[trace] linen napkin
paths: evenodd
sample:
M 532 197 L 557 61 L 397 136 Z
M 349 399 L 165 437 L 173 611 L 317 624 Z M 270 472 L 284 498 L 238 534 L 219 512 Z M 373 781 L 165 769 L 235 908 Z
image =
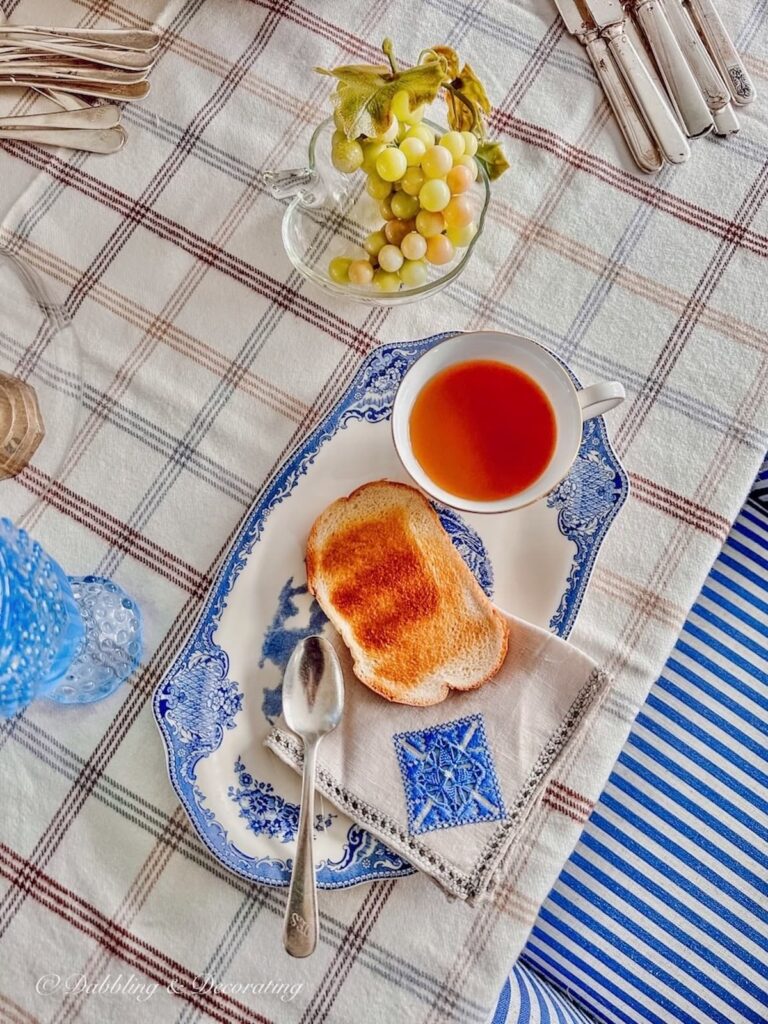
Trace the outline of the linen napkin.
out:
M 342 660 L 346 685 L 345 711 L 339 727 L 323 739 L 318 752 L 317 788 L 341 810 L 416 867 L 433 878 L 452 897 L 475 902 L 491 893 L 496 871 L 511 847 L 524 839 L 527 820 L 550 775 L 608 689 L 608 678 L 587 655 L 541 628 L 507 615 L 510 631 L 508 654 L 497 676 L 476 690 L 452 693 L 440 704 L 422 708 L 392 703 L 369 690 L 353 675 L 351 656 L 336 633 L 331 637 Z M 303 764 L 303 744 L 293 733 L 276 726 L 264 743 L 285 762 L 300 772 Z

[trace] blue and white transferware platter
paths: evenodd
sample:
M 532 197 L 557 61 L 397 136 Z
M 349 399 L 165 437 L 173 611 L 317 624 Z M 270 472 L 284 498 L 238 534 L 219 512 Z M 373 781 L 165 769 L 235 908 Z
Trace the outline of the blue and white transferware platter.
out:
M 305 542 L 312 522 L 327 504 L 368 481 L 384 478 L 409 481 L 394 451 L 389 420 L 397 386 L 415 359 L 447 334 L 420 341 L 381 347 L 371 354 L 336 407 L 281 467 L 250 510 L 216 576 L 197 625 L 154 695 L 154 711 L 166 748 L 171 781 L 202 840 L 225 866 L 251 880 L 277 886 L 288 885 L 298 823 L 300 778 L 262 745 L 280 710 L 282 673 L 295 643 L 304 636 L 331 629 L 317 603 L 307 594 L 304 561 Z M 585 423 L 580 452 L 568 476 L 546 499 L 508 515 L 470 515 L 437 507 L 447 531 L 480 582 L 500 607 L 566 637 L 573 626 L 598 550 L 628 491 L 627 478 L 609 443 L 602 417 Z M 318 884 L 330 888 L 412 873 L 409 865 L 319 796 L 315 840 Z M 353 700 L 357 681 L 347 680 L 347 700 Z

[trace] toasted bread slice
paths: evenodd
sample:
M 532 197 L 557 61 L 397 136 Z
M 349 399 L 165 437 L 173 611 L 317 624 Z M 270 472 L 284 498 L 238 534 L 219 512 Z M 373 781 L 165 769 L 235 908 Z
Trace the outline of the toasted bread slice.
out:
M 315 522 L 309 536 L 306 558 L 309 588 L 352 653 L 355 674 L 364 684 L 389 700 L 415 706 L 430 705 L 443 701 L 451 689 L 465 690 L 477 687 L 497 673 L 506 655 L 509 629 L 506 620 L 488 599 L 458 553 L 426 498 L 413 487 L 383 480 L 366 484 L 328 506 Z

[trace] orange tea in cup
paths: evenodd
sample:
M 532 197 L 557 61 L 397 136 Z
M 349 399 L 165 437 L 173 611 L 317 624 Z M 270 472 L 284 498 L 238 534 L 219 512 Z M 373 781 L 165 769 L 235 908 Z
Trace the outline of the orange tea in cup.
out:
M 525 490 L 543 474 L 552 459 L 557 443 L 557 422 L 552 404 L 542 388 L 526 373 L 512 365 L 494 360 L 476 359 L 448 366 L 426 382 L 414 401 L 409 420 L 410 440 L 413 454 L 423 470 L 438 487 L 458 497 L 475 501 L 493 501 L 513 496 Z

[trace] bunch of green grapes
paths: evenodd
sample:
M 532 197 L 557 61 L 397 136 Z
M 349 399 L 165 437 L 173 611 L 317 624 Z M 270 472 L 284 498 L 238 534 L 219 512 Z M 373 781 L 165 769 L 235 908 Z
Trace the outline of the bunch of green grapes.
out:
M 393 96 L 389 127 L 386 133 L 375 139 L 347 139 L 341 131 L 334 132 L 332 144 L 332 162 L 339 171 L 350 174 L 361 168 L 367 175 L 366 191 L 378 204 L 384 224 L 365 239 L 366 256 L 358 259 L 338 257 L 329 262 L 329 276 L 339 284 L 371 285 L 384 292 L 395 292 L 403 285 L 414 287 L 427 282 L 428 264 L 440 266 L 447 264 L 454 258 L 456 248 L 467 247 L 477 231 L 471 201 L 467 194 L 479 174 L 475 157 L 478 141 L 472 132 L 448 131 L 438 141 L 430 128 L 422 122 L 424 107 L 410 111 L 408 93 L 403 90 Z

